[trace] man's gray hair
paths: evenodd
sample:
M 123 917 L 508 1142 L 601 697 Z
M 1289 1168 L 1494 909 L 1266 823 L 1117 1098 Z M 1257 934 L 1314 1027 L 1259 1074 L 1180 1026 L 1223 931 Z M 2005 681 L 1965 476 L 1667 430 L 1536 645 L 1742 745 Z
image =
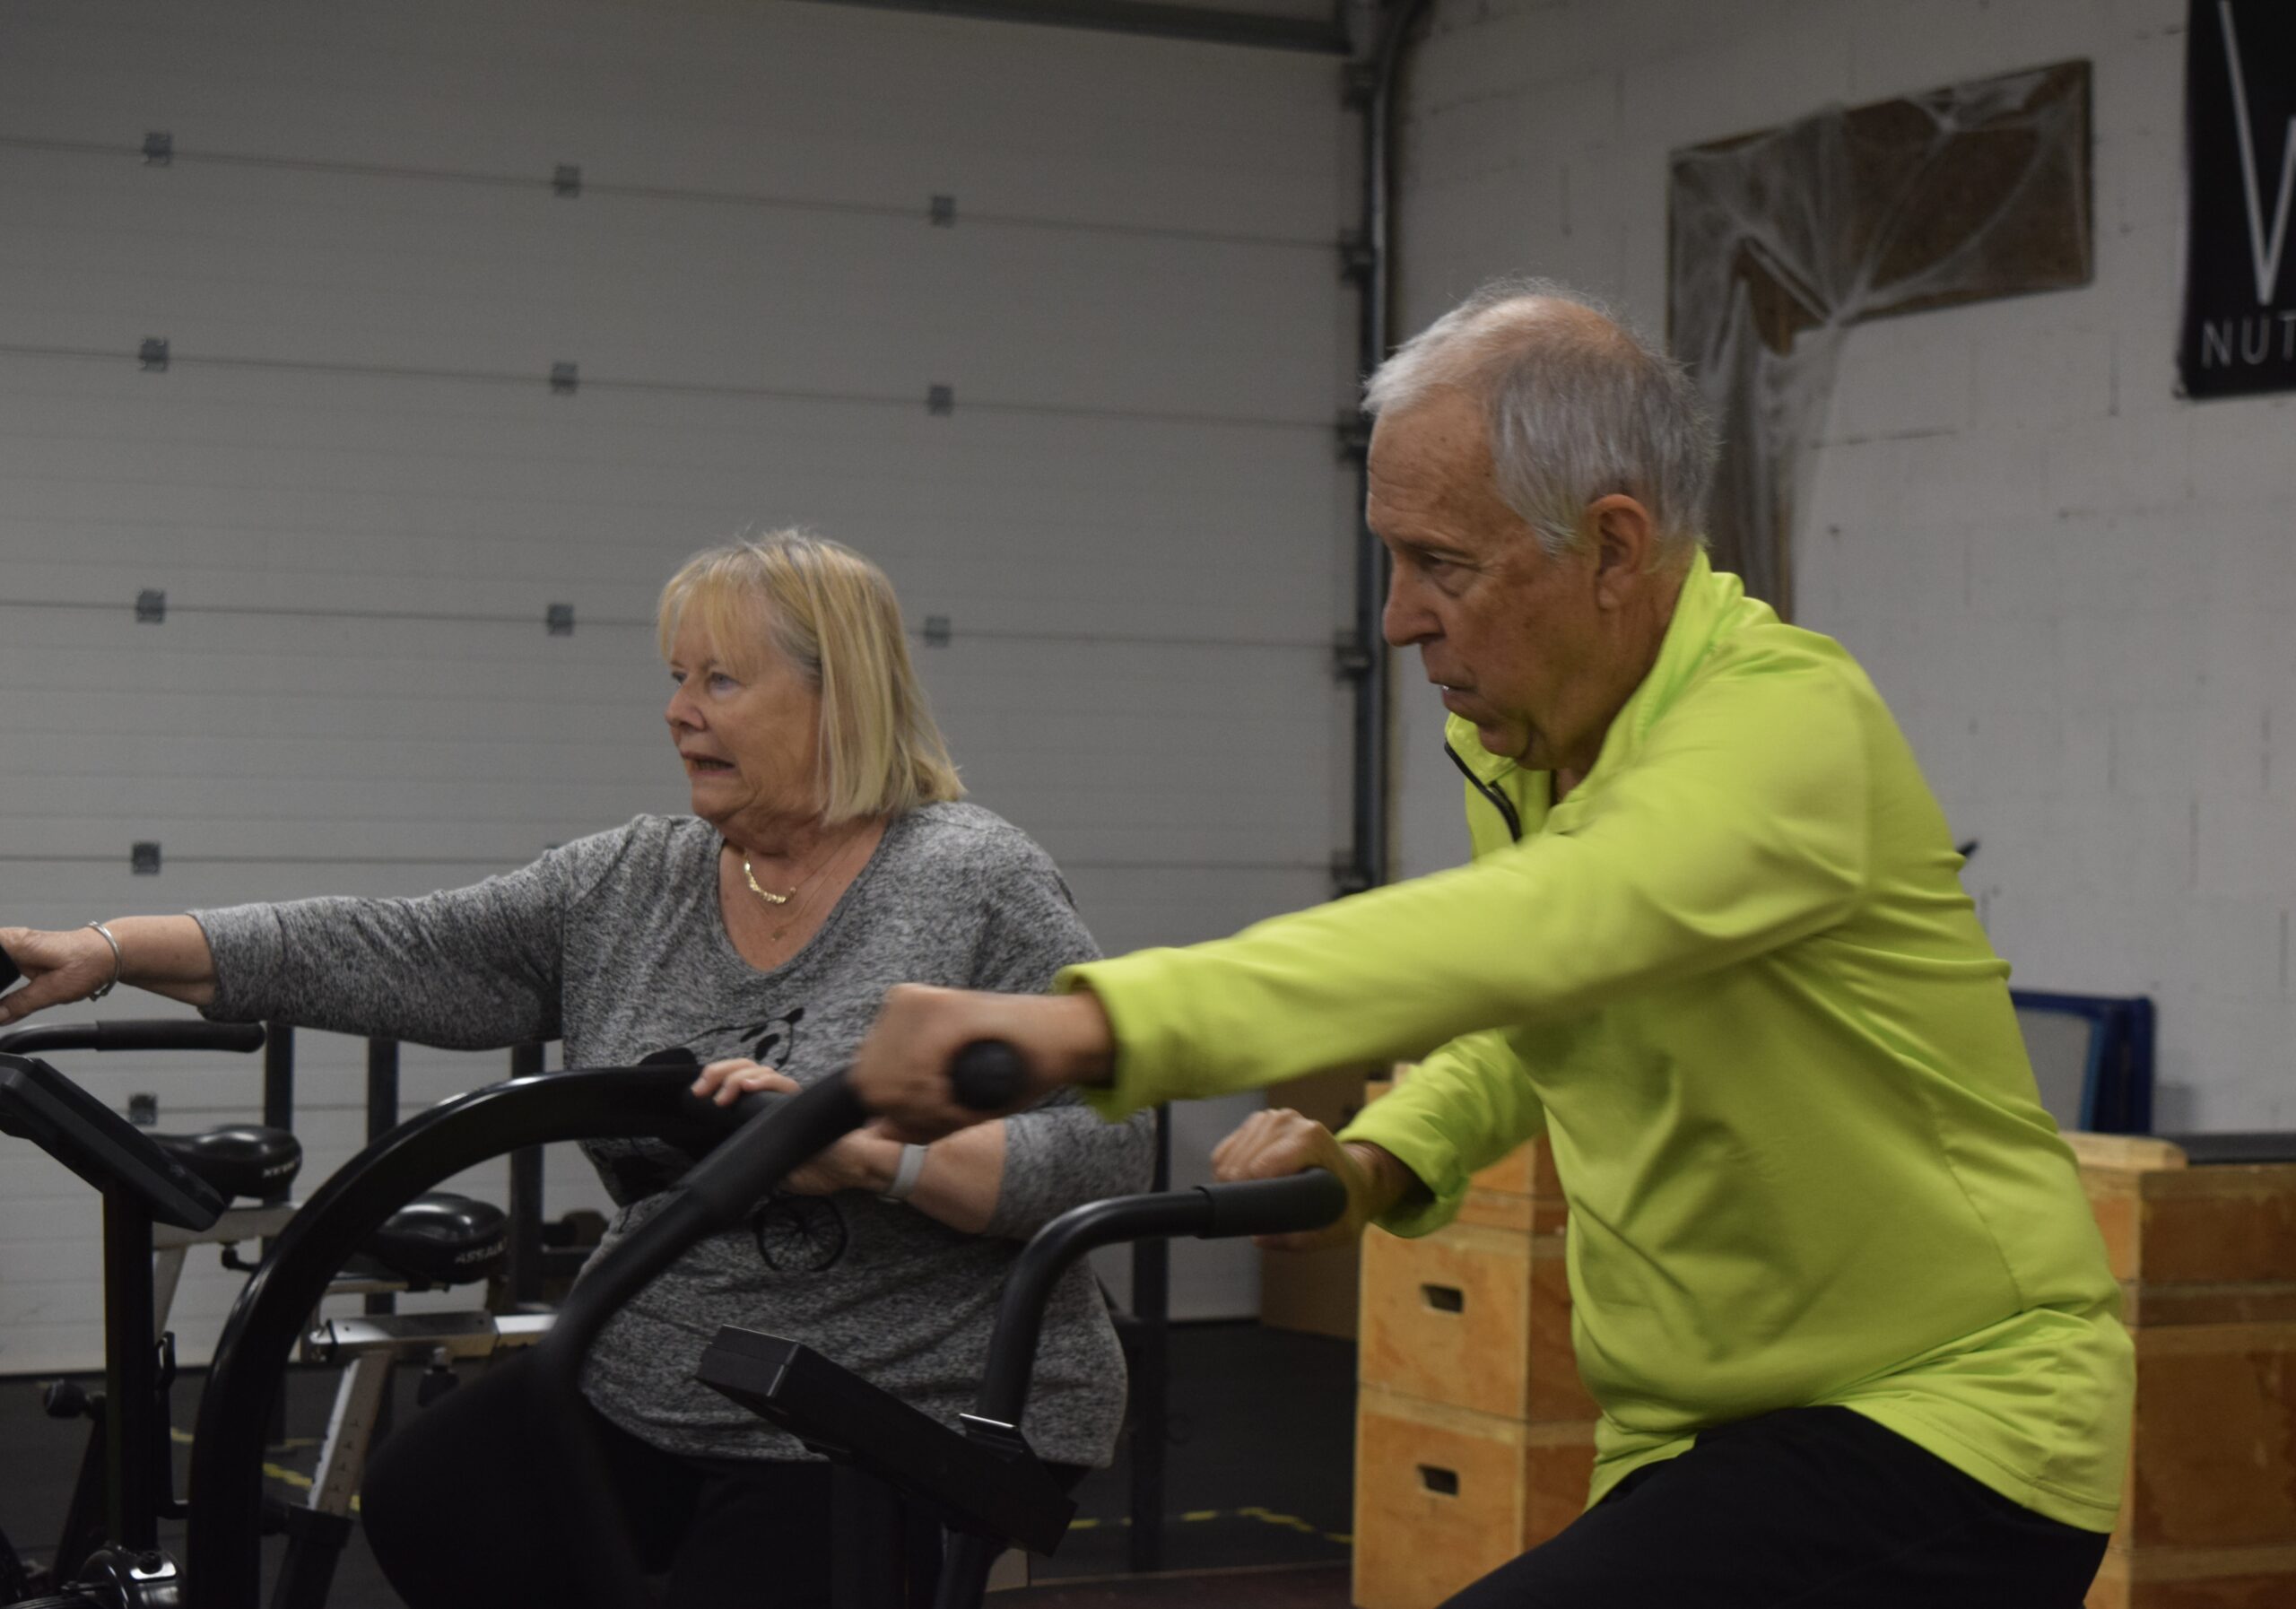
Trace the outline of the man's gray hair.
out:
M 1409 410 L 1441 388 L 1463 391 L 1484 409 L 1498 493 L 1532 527 L 1544 551 L 1558 556 L 1578 545 L 1582 515 L 1589 502 L 1617 492 L 1633 496 L 1650 513 L 1663 554 L 1686 555 L 1702 544 L 1704 508 L 1717 452 L 1716 435 L 1696 386 L 1678 364 L 1639 337 L 1593 300 L 1551 281 L 1510 278 L 1488 283 L 1398 349 L 1367 381 L 1363 409 L 1373 415 Z

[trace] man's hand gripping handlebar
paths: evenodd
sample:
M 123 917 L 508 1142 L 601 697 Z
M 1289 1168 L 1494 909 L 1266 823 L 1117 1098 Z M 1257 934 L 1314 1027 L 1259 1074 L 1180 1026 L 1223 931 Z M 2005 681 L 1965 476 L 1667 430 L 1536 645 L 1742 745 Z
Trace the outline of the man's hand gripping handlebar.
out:
M 1116 1058 L 1113 1034 L 1106 1012 L 1089 991 L 1050 996 L 1000 996 L 903 984 L 890 990 L 853 1064 L 848 1082 L 857 1099 L 877 1115 L 879 1129 L 900 1140 L 922 1143 L 1031 1103 L 1061 1084 L 1108 1083 Z M 1214 1175 L 1223 1182 L 1282 1178 L 1316 1168 L 1327 1169 L 1347 1187 L 1346 1214 L 1316 1231 L 1262 1237 L 1260 1244 L 1277 1249 L 1306 1250 L 1353 1242 L 1373 1219 L 1408 1199 L 1425 1196 L 1426 1187 L 1398 1159 L 1378 1145 L 1340 1143 L 1325 1127 L 1287 1109 L 1257 1113 L 1214 1151 Z M 961 1092 L 952 1077 L 959 1052 L 983 1040 L 997 1041 L 1010 1059 L 993 1083 L 975 1083 Z
M 1104 1082 L 1113 1063 L 1113 1040 L 1106 1015 L 1092 995 L 1024 996 L 980 993 L 901 984 L 889 990 L 848 1073 L 848 1088 L 877 1118 L 880 1130 L 903 1142 L 925 1143 L 1032 1103 L 1060 1085 Z M 961 1048 L 983 1041 L 999 1041 L 1013 1059 L 994 1080 L 960 1092 L 952 1081 Z M 965 1096 L 996 1100 L 986 1107 Z

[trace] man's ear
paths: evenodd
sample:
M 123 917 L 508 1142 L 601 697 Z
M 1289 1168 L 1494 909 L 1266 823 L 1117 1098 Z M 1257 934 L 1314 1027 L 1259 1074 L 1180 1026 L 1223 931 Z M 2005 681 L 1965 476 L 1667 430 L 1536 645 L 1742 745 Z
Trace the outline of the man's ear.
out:
M 1627 604 L 1639 579 L 1651 568 L 1657 547 L 1657 533 L 1648 511 L 1637 499 L 1622 492 L 1599 498 L 1587 506 L 1586 518 L 1592 539 L 1597 602 L 1605 607 L 1617 608 Z

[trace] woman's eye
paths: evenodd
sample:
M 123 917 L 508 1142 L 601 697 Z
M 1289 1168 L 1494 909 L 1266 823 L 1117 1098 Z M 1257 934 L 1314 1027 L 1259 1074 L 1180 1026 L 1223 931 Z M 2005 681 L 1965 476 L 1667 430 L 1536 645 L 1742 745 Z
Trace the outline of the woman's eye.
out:
M 730 675 L 721 673 L 711 674 L 708 683 L 713 691 L 723 692 L 733 690 L 737 684 Z

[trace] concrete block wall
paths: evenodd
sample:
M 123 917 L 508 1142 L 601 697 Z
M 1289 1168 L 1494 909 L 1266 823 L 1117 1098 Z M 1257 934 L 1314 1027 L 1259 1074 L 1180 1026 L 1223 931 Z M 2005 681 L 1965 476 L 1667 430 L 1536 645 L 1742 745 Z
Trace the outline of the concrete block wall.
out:
M 2078 57 L 2092 63 L 2096 274 L 2087 288 L 1880 321 L 1851 331 L 1809 479 L 1796 552 L 1800 622 L 1839 638 L 1863 660 L 1905 726 L 1960 838 L 1980 840 L 1964 878 L 2022 987 L 2154 996 L 2161 1012 L 2159 1126 L 2213 1129 L 2296 1126 L 2296 985 L 2289 949 L 2296 855 L 2296 397 L 2182 403 L 2172 393 L 2181 251 L 2184 0 L 1440 0 L 1409 72 L 1399 198 L 1401 328 L 1417 328 L 1487 276 L 1535 272 L 1583 286 L 1664 331 L 1668 151 L 1786 122 L 1831 102 L 1853 104 Z M 1458 782 L 1438 753 L 1440 714 L 1409 656 L 1398 666 L 1398 859 L 1407 872 L 1448 864 L 1463 853 Z

